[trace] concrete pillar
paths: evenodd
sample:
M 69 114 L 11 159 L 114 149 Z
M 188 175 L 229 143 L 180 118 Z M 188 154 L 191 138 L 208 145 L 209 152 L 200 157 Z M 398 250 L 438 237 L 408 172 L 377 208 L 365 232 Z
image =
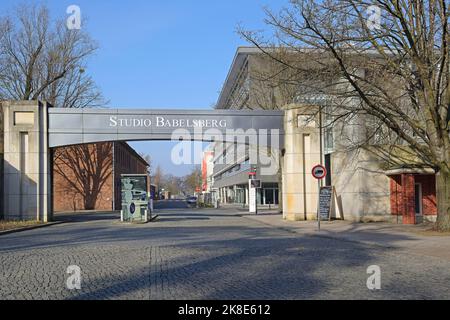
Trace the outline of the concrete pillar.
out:
M 285 111 L 284 127 L 285 133 L 285 147 L 282 168 L 282 192 L 283 218 L 292 221 L 310 219 L 316 219 L 318 190 L 317 189 L 317 181 L 312 177 L 311 172 L 313 166 L 320 163 L 320 136 L 315 114 L 319 109 L 314 106 L 305 106 L 293 105 L 287 107 Z
M 4 210 L 3 200 L 4 191 L 3 193 L 4 179 L 4 120 L 2 104 L 0 101 L 0 219 L 4 219 Z
M 245 188 L 245 205 L 247 205 L 248 207 L 249 203 L 249 189 L 247 185 Z
M 46 222 L 52 220 L 51 195 L 51 159 L 48 144 L 47 104 L 36 101 L 16 101 L 12 102 L 2 102 L 2 108 L 4 120 L 4 157 L 3 161 L 4 171 L 4 177 L 3 210 L 5 219 L 36 220 Z
M 223 186 L 221 189 L 220 187 L 221 199 L 221 203 L 226 203 L 226 199 L 224 191 L 224 190 Z

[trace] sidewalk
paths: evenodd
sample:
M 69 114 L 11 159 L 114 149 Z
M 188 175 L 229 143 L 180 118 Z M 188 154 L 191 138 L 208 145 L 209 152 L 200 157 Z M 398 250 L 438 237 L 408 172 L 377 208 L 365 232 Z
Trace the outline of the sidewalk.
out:
M 312 236 L 328 238 L 344 241 L 348 241 L 408 251 L 415 254 L 437 257 L 443 259 L 450 260 L 450 234 L 441 234 L 430 231 L 431 225 L 402 225 L 387 223 L 354 223 L 346 221 L 341 221 L 321 222 L 321 231 L 319 232 L 317 226 L 317 221 L 287 221 L 283 220 L 282 215 L 273 211 L 268 211 L 258 215 L 248 214 L 242 214 L 244 218 L 255 220 L 267 225 L 306 236 Z

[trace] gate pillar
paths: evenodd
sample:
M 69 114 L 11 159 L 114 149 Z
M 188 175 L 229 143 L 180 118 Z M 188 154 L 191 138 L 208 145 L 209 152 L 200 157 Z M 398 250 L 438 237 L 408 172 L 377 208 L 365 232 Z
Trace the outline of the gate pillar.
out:
M 320 132 L 316 114 L 319 108 L 315 106 L 304 106 L 292 105 L 285 108 L 284 128 L 285 134 L 285 147 L 282 165 L 282 188 L 283 218 L 291 221 L 316 219 L 318 190 L 317 189 L 317 181 L 312 177 L 311 172 L 313 166 L 320 163 Z
M 35 220 L 45 222 L 51 221 L 52 217 L 51 196 L 51 154 L 48 145 L 48 116 L 47 111 L 50 106 L 46 102 L 32 101 L 8 101 L 0 103 L 3 114 L 3 140 L 4 144 L 3 165 L 3 206 L 2 210 L 4 219 L 19 220 Z

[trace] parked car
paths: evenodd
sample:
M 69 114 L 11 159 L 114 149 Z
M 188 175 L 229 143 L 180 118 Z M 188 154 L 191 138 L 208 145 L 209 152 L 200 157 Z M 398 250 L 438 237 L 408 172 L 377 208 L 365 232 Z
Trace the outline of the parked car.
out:
M 188 197 L 186 198 L 186 202 L 189 204 L 196 204 L 197 202 L 197 197 L 193 196 Z

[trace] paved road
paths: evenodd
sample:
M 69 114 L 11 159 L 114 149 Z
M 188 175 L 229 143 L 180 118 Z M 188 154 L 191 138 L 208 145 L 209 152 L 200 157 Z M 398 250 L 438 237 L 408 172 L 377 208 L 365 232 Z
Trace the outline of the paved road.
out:
M 157 209 L 185 209 L 194 207 L 192 205 L 188 205 L 186 201 L 184 200 L 163 200 L 159 201 L 155 201 L 154 204 L 154 208 Z
M 258 221 L 238 216 L 231 210 L 196 210 L 187 208 L 160 211 L 160 219 L 154 223 L 143 225 L 119 224 L 116 219 L 118 215 L 101 215 L 47 228 L 12 234 L 0 237 L 0 299 L 365 299 L 450 298 L 450 262 L 385 248 L 323 238 L 303 236 L 265 225 Z M 379 265 L 382 271 L 381 280 L 382 290 L 372 292 L 366 288 L 367 268 L 371 265 Z M 78 265 L 81 269 L 81 290 L 67 290 L 66 285 L 67 275 L 66 270 L 69 265 Z

